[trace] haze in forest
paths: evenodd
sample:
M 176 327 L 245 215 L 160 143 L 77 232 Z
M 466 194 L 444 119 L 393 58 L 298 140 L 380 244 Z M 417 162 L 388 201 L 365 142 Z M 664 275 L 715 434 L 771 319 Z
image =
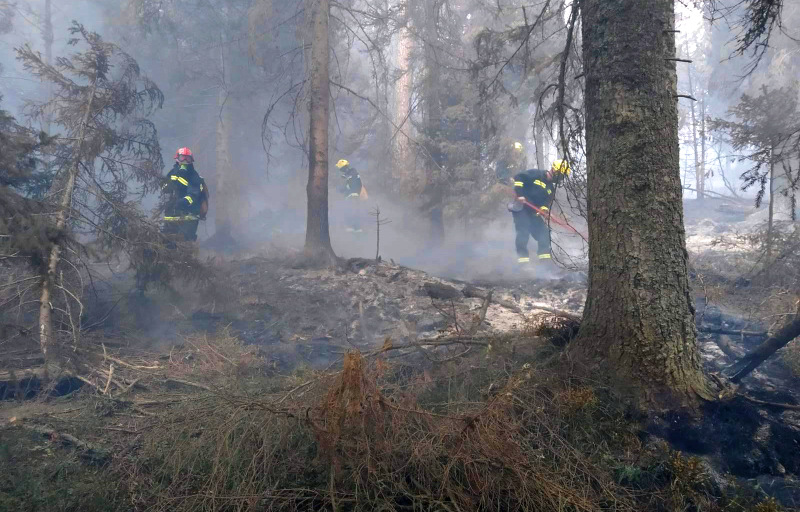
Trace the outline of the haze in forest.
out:
M 213 196 L 209 218 L 199 229 L 200 241 L 214 236 L 220 223 L 231 226 L 240 249 L 254 251 L 272 242 L 296 244 L 303 239 L 306 209 L 305 103 L 275 100 L 296 85 L 301 67 L 277 50 L 294 51 L 287 31 L 263 35 L 253 27 L 270 24 L 271 16 L 288 15 L 299 6 L 290 3 L 269 12 L 258 5 L 221 7 L 185 2 L 186 14 L 178 25 L 170 26 L 155 13 L 137 23 L 134 12 L 145 12 L 150 2 L 140 2 L 140 11 L 123 3 L 54 1 L 53 7 L 53 52 L 56 56 L 70 53 L 68 27 L 73 18 L 128 51 L 165 94 L 164 106 L 153 115 L 165 162 L 170 162 L 176 147 L 188 146 L 195 152 L 198 169 L 210 183 Z M 553 78 L 558 66 L 545 66 L 543 75 L 520 82 L 522 70 L 511 64 L 496 75 L 506 91 L 492 107 L 494 119 L 473 133 L 455 133 L 452 147 L 442 149 L 464 157 L 452 164 L 452 176 L 440 177 L 444 190 L 445 239 L 433 242 L 434 235 L 417 236 L 427 207 L 407 194 L 423 176 L 401 178 L 412 183 L 401 183 L 391 169 L 394 149 L 388 119 L 396 119 L 403 57 L 410 63 L 416 81 L 422 56 L 416 47 L 404 50 L 398 36 L 376 39 L 391 28 L 375 28 L 373 43 L 337 28 L 331 40 L 337 60 L 336 81 L 347 87 L 332 89 L 330 205 L 334 248 L 345 256 L 365 256 L 374 252 L 374 218 L 362 214 L 368 231 L 361 238 L 342 234 L 341 222 L 350 207 L 336 190 L 342 181 L 331 164 L 344 157 L 359 170 L 370 197 L 368 210 L 380 206 L 384 218 L 393 221 L 383 227 L 381 254 L 402 263 L 462 277 L 513 272 L 513 230 L 501 197 L 489 195 L 503 143 L 524 140 L 528 167 L 542 167 L 559 156 L 557 127 L 552 120 L 537 119 L 538 95 Z M 797 57 L 787 37 L 773 39 L 778 54 L 741 80 L 749 61 L 745 58 L 731 59 L 735 32 L 724 19 L 711 23 L 698 8 L 677 3 L 677 55 L 692 62 L 678 62 L 679 92 L 698 100 L 680 99 L 681 170 L 686 200 L 695 200 L 701 172 L 707 197 L 755 198 L 756 187 L 742 192 L 739 176 L 751 165 L 718 134 L 706 127 L 705 118 L 723 117 L 743 93 L 756 93 L 764 86 L 778 88 L 794 84 Z M 471 40 L 481 31 L 501 33 L 518 14 L 510 3 L 501 12 L 477 2 L 462 2 L 453 12 L 452 25 L 442 30 L 459 40 L 444 41 L 461 52 L 447 61 L 451 105 L 447 115 L 473 117 L 480 125 L 481 101 L 468 71 L 452 64 L 480 59 Z M 0 54 L 3 107 L 24 121 L 24 103 L 45 99 L 48 89 L 23 71 L 13 49 L 26 43 L 43 52 L 43 1 L 15 2 L 12 32 L 3 35 Z M 584 262 L 586 246 L 578 237 L 554 235 L 575 263 Z M 564 36 L 557 31 L 531 49 L 534 61 L 545 58 Z M 227 123 L 227 162 L 221 162 L 218 125 L 223 116 Z M 414 112 L 409 118 L 413 141 L 421 141 L 422 112 Z M 411 104 L 419 103 L 423 91 L 418 84 L 410 84 Z M 558 197 L 569 218 L 579 216 L 566 197 Z M 188 30 L 198 35 L 177 42 L 170 32 Z M 790 21 L 796 14 L 794 5 L 787 5 L 783 16 Z M 262 131 L 263 118 L 272 105 L 267 133 Z M 156 198 L 150 195 L 143 204 L 153 207 Z M 485 73 L 484 86 L 498 69 Z M 224 168 L 230 181 L 219 181 Z M 218 183 L 228 190 L 218 197 Z M 457 145 L 466 144 L 472 148 L 464 152 Z

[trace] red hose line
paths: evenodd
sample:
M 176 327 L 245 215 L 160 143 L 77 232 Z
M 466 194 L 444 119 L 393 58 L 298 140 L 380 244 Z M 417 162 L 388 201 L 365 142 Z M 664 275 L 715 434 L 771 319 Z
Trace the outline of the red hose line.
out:
M 524 199 L 520 202 L 532 209 L 544 217 L 546 216 L 550 221 L 558 225 L 570 230 L 579 236 L 588 243 L 587 237 L 570 225 L 564 220 L 562 220 L 550 213 L 549 210 L 545 211 Z M 515 195 L 515 200 L 521 199 Z

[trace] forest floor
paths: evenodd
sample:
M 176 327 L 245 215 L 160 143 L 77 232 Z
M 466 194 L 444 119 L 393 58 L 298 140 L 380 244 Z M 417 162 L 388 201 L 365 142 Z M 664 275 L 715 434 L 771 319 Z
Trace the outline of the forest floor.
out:
M 585 300 L 585 284 L 580 275 L 460 280 L 441 278 L 393 263 L 354 258 L 332 269 L 297 269 L 295 254 L 283 249 L 279 253 L 217 262 L 225 281 L 214 292 L 201 295 L 177 288 L 152 291 L 143 297 L 125 292 L 128 281 L 100 284 L 85 324 L 93 326 L 74 356 L 83 370 L 51 390 L 39 390 L 37 380 L 20 378 L 2 390 L 8 397 L 0 406 L 0 510 L 406 510 L 689 510 L 772 511 L 800 507 L 800 381 L 779 356 L 745 379 L 737 396 L 707 406 L 702 422 L 678 413 L 649 415 L 631 408 L 589 375 L 582 375 L 562 355 Z M 757 296 L 752 287 L 735 287 L 739 265 L 751 262 L 754 254 L 742 247 L 741 262 L 731 262 L 731 251 L 717 242 L 732 233 L 707 215 L 687 216 L 687 237 L 691 251 L 702 355 L 708 372 L 717 373 L 764 338 L 708 331 L 766 331 L 748 307 Z

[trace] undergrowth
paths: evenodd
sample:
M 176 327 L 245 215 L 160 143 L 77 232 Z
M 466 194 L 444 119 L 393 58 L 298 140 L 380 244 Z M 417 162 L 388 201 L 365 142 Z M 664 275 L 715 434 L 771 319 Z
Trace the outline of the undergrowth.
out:
M 18 429 L 0 429 L 1 510 L 270 511 L 458 511 L 776 512 L 782 509 L 751 488 L 721 487 L 707 474 L 704 462 L 671 450 L 664 442 L 655 442 L 641 430 L 644 417 L 605 388 L 570 371 L 552 344 L 545 344 L 534 354 L 519 356 L 476 354 L 435 364 L 423 357 L 381 359 L 348 352 L 338 373 L 306 369 L 280 377 L 255 348 L 224 334 L 218 337 L 190 337 L 157 366 L 149 358 L 130 359 L 148 393 L 143 396 L 83 396 L 84 427 L 63 417 L 58 427 L 111 447 L 114 459 L 104 469 L 86 465 L 73 454 Z M 9 433 L 24 437 L 24 442 L 7 441 Z M 103 431 L 116 437 L 99 438 L 92 434 Z M 133 372 L 118 378 L 135 379 Z
M 302 383 L 295 377 L 282 393 L 240 394 L 230 388 L 224 392 L 210 393 L 172 409 L 143 441 L 138 457 L 115 468 L 137 483 L 130 499 L 142 509 L 200 511 L 255 510 L 606 511 L 721 511 L 748 512 L 773 510 L 757 496 L 731 498 L 712 484 L 700 459 L 688 458 L 661 445 L 644 444 L 638 415 L 609 392 L 566 372 L 557 357 L 538 363 L 486 363 L 484 357 L 432 367 L 420 363 L 416 367 L 365 358 L 355 351 L 346 355 L 341 373 L 315 374 Z

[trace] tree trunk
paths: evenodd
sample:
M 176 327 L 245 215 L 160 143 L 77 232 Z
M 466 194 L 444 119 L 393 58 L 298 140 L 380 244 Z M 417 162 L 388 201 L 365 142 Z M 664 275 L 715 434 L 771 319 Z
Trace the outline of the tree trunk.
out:
M 394 134 L 393 145 L 392 178 L 392 185 L 399 192 L 408 194 L 413 190 L 415 178 L 415 168 L 411 145 L 411 140 L 398 130 L 409 133 L 412 125 L 409 121 L 411 104 L 412 88 L 411 60 L 413 45 L 413 40 L 407 28 L 399 30 L 396 55 L 396 66 L 402 74 L 396 81 L 395 86 L 394 124 L 399 127 Z
M 43 38 L 45 49 L 45 63 L 52 66 L 52 52 L 54 37 L 52 22 L 52 15 L 51 0 L 45 0 L 44 24 L 43 31 Z M 45 115 L 45 132 L 49 134 L 52 115 L 49 107 Z M 52 98 L 53 84 L 52 82 L 48 82 L 48 101 Z
M 545 169 L 549 168 L 547 160 L 548 151 L 547 138 L 545 134 L 545 123 L 543 119 L 538 119 L 534 127 L 534 134 L 536 157 L 536 164 L 538 169 Z
M 701 370 L 688 277 L 679 160 L 677 81 L 674 61 L 665 60 L 675 56 L 674 0 L 581 0 L 586 116 L 588 178 L 589 290 L 579 337 L 572 349 L 573 356 L 591 366 L 602 366 L 618 386 L 644 402 L 655 405 L 697 405 L 697 397 L 711 398 L 710 388 Z
M 766 242 L 766 252 L 764 265 L 765 269 L 765 275 L 768 281 L 770 277 L 770 268 L 772 260 L 774 228 L 774 209 L 776 201 L 775 181 L 774 148 L 770 149 L 770 159 L 769 166 L 770 180 L 769 184 L 770 188 L 770 197 L 768 209 L 768 222 Z
M 692 138 L 696 186 L 695 188 L 698 202 L 703 200 L 703 171 L 700 163 L 697 130 L 697 120 L 694 101 L 690 101 L 690 106 L 692 129 Z M 694 96 L 693 80 L 692 79 L 691 69 L 690 68 L 688 73 L 689 89 L 689 95 Z M 688 57 L 688 40 L 686 44 L 687 55 Z
M 45 272 L 42 278 L 42 287 L 40 299 L 39 325 L 40 335 L 40 345 L 46 364 L 50 363 L 49 349 L 55 341 L 55 336 L 52 319 L 52 296 L 61 250 L 60 242 L 55 242 L 51 248 Z M 86 107 L 79 129 L 78 136 L 76 140 L 76 152 L 72 160 L 63 189 L 58 212 L 56 216 L 56 232 L 61 233 L 65 230 L 71 207 L 72 199 L 81 160 L 83 156 L 83 146 L 87 127 L 91 114 L 97 86 L 97 74 L 92 80 L 89 90 Z
M 444 162 L 443 156 L 437 144 L 439 134 L 441 127 L 442 108 L 439 96 L 440 90 L 440 65 L 437 60 L 435 43 L 438 39 L 437 19 L 439 2 L 432 0 L 425 0 L 425 23 L 424 27 L 425 39 L 425 57 L 426 75 L 423 90 L 425 102 L 425 117 L 426 135 L 432 142 L 428 144 L 430 154 L 426 167 L 426 188 L 425 195 L 427 202 L 426 209 L 429 213 L 430 229 L 430 244 L 437 246 L 444 242 L 445 234 L 443 211 L 443 187 L 440 169 Z
M 774 219 L 780 221 L 796 221 L 793 200 L 797 196 L 793 186 L 797 177 L 797 170 L 800 166 L 800 161 L 792 137 L 780 143 L 773 151 L 773 161 L 780 164 L 770 178 L 775 181 L 771 188 L 774 192 L 774 199 L 771 197 L 770 201 L 774 201 Z
M 234 189 L 236 185 L 236 176 L 231 162 L 230 149 L 230 135 L 232 128 L 230 110 L 232 99 L 223 87 L 218 94 L 218 112 L 216 135 L 216 187 L 214 199 L 215 207 L 215 226 L 216 236 L 222 240 L 231 239 L 231 234 L 234 215 L 234 209 L 237 199 Z
M 328 209 L 328 142 L 329 108 L 329 0 L 311 0 L 313 33 L 311 62 L 309 178 L 307 188 L 308 205 L 306 238 L 304 250 L 304 255 L 311 260 L 322 262 L 331 262 L 335 257 L 330 241 Z
M 231 111 L 233 102 L 231 75 L 229 70 L 230 62 L 226 54 L 226 46 L 222 43 L 224 39 L 224 34 L 220 32 L 220 60 L 221 80 L 222 84 L 218 95 L 217 122 L 215 145 L 216 161 L 215 220 L 215 237 L 222 243 L 233 243 L 232 232 L 237 214 L 237 206 L 242 199 L 238 192 L 239 176 L 232 163 L 230 148 L 233 126 Z
M 698 198 L 701 199 L 705 198 L 705 166 L 707 154 L 705 116 L 706 111 L 705 106 L 705 91 L 702 91 L 701 95 L 700 106 L 700 146 L 701 146 L 699 167 L 698 184 Z

